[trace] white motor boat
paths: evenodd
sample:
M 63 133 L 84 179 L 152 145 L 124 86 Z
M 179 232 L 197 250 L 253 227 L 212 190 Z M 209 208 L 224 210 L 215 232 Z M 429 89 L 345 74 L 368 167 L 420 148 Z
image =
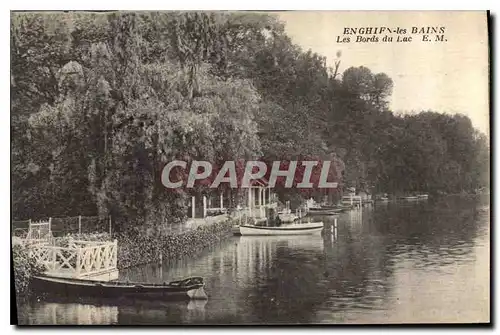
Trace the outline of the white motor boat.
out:
M 240 234 L 244 236 L 252 236 L 259 235 L 263 236 L 278 235 L 308 235 L 321 233 L 324 227 L 324 222 L 310 222 L 312 223 L 293 224 L 289 224 L 275 227 L 265 226 L 241 225 L 239 228 Z

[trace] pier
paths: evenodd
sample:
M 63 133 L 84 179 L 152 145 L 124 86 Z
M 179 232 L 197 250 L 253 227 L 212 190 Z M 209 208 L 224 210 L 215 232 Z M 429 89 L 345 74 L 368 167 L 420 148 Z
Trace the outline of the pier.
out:
M 29 255 L 35 259 L 38 263 L 44 266 L 46 270 L 44 274 L 50 276 L 64 278 L 83 279 L 109 281 L 118 279 L 117 259 L 118 241 L 96 241 L 74 240 L 70 239 L 67 246 L 56 246 L 57 238 L 54 238 L 52 231 L 52 219 L 50 218 L 46 221 L 40 221 L 36 222 L 28 221 L 29 225 L 27 234 L 24 238 L 20 238 L 21 243 L 29 248 Z
M 70 242 L 69 247 L 62 247 L 51 245 L 33 245 L 30 249 L 30 257 L 34 257 L 39 263 L 44 265 L 46 269 L 44 274 L 55 277 L 78 279 L 86 279 L 108 281 L 118 279 L 117 258 L 117 240 L 107 242 L 79 241 L 75 240 Z

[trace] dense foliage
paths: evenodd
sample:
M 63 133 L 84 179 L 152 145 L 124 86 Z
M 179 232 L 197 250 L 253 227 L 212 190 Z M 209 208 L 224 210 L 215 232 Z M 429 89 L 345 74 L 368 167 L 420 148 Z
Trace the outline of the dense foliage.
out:
M 36 262 L 35 258 L 29 256 L 29 249 L 19 241 L 15 237 L 12 242 L 12 250 L 13 264 L 16 296 L 27 294 L 29 289 L 30 280 L 32 276 L 37 275 L 44 271 L 44 267 Z
M 487 138 L 475 130 L 466 116 L 427 112 L 409 116 L 396 116 L 389 110 L 387 100 L 392 91 L 393 81 L 384 73 L 373 73 L 366 67 L 348 68 L 340 75 L 327 67 L 325 58 L 297 47 L 284 32 L 284 26 L 272 16 L 258 13 L 147 13 L 78 13 L 12 13 L 11 25 L 12 178 L 14 218 L 47 216 L 110 215 L 114 218 L 114 231 L 123 231 L 134 226 L 172 224 L 182 221 L 186 213 L 188 190 L 166 190 L 160 182 L 161 170 L 166 163 L 174 159 L 220 162 L 236 159 L 302 159 L 306 156 L 336 161 L 337 179 L 342 185 L 387 192 L 470 192 L 489 185 L 489 150 Z M 197 194 L 210 191 L 201 187 L 194 190 Z
M 209 246 L 214 245 L 219 241 L 231 234 L 231 227 L 235 224 L 230 220 L 225 220 L 206 225 L 200 226 L 195 229 L 179 232 L 171 232 L 159 231 L 155 235 L 145 230 L 138 230 L 135 235 L 129 234 L 119 235 L 118 256 L 118 269 L 122 269 L 137 265 L 160 261 L 160 256 L 164 260 L 173 260 L 184 257 L 191 257 L 197 255 Z

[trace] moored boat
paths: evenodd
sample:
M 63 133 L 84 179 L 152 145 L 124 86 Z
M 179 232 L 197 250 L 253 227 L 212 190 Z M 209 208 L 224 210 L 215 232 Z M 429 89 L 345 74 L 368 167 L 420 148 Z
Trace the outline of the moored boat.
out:
M 308 214 L 311 215 L 336 215 L 342 212 L 344 210 L 342 209 L 324 208 L 309 208 Z
M 419 194 L 421 195 L 417 195 L 418 199 L 428 199 L 428 194 Z
M 54 293 L 65 296 L 109 297 L 130 297 L 162 299 L 172 300 L 195 299 L 208 299 L 204 289 L 204 281 L 202 277 L 192 277 L 177 281 L 162 284 L 142 283 L 137 283 L 117 281 L 101 281 L 44 276 L 34 276 L 31 284 L 34 292 Z
M 323 230 L 324 226 L 324 222 L 313 222 L 315 223 L 291 224 L 275 227 L 260 226 L 242 225 L 240 227 L 240 234 L 244 236 L 261 235 L 267 236 L 272 235 L 306 235 L 319 233 Z
M 354 209 L 355 206 L 353 205 L 338 205 L 340 206 L 336 206 L 336 210 L 337 208 L 340 212 L 344 212 Z
M 247 224 L 245 225 L 258 226 L 262 226 L 267 223 L 267 218 L 253 218 L 253 224 Z M 241 224 L 237 225 L 234 225 L 231 229 L 232 234 L 237 236 L 241 235 L 240 229 L 241 225 Z
M 411 201 L 418 200 L 418 197 L 416 196 L 405 196 L 398 198 L 401 200 Z

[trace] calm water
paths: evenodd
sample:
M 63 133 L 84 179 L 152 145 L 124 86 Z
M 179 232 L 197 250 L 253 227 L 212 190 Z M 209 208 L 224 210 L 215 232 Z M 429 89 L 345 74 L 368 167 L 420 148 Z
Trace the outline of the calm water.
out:
M 340 215 L 335 231 L 331 219 L 321 218 L 327 225 L 323 236 L 271 237 L 232 237 L 195 258 L 170 263 L 148 265 L 121 271 L 121 278 L 133 281 L 163 282 L 194 275 L 205 276 L 208 301 L 175 303 L 138 301 L 109 302 L 97 299 L 82 301 L 49 299 L 24 303 L 18 308 L 20 324 L 165 324 L 200 323 L 204 324 L 321 323 L 481 322 L 489 321 L 489 233 L 489 199 L 449 197 L 444 200 L 402 204 L 388 203 Z

